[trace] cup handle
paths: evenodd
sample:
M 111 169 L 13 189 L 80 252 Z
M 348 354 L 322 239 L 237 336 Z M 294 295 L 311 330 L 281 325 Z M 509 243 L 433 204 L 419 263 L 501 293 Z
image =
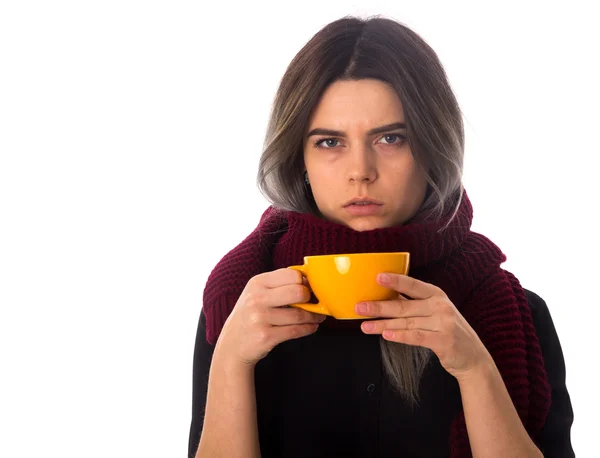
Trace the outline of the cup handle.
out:
M 310 312 L 325 315 L 332 316 L 327 307 L 319 301 L 319 302 L 315 304 L 309 303 L 302 303 L 290 304 L 290 306 L 300 308 Z M 295 266 L 290 266 L 289 268 L 293 269 L 305 274 L 305 265 L 299 265 Z

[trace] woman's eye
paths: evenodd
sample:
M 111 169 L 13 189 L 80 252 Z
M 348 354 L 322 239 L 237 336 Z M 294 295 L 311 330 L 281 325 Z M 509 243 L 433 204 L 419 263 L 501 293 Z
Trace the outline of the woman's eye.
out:
M 399 134 L 388 134 L 384 136 L 383 136 L 381 140 L 385 140 L 384 144 L 388 144 L 392 145 L 393 144 L 397 144 L 402 143 L 407 138 Z
M 327 139 L 318 140 L 315 144 L 316 147 L 328 149 L 329 148 L 333 148 L 339 145 L 337 145 L 338 140 L 333 138 L 325 138 Z

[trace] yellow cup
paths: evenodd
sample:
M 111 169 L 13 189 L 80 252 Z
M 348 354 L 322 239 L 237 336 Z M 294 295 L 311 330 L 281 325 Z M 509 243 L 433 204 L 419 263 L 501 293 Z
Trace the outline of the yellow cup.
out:
M 406 252 L 394 253 L 369 253 L 334 255 L 306 256 L 303 265 L 289 267 L 303 273 L 318 300 L 318 304 L 302 303 L 290 305 L 315 313 L 333 316 L 338 319 L 364 319 L 365 317 L 356 314 L 353 309 L 358 302 L 377 300 L 387 300 L 397 297 L 397 292 L 378 284 L 376 278 L 379 273 L 386 272 L 408 275 L 410 254 Z

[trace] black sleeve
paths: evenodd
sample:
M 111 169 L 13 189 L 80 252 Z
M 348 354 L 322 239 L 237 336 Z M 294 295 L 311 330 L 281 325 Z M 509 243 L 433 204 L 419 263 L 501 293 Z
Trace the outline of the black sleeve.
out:
M 560 343 L 548 308 L 544 300 L 531 291 L 525 290 L 531 310 L 534 325 L 539 341 L 551 390 L 551 404 L 548 416 L 538 438 L 537 442 L 545 458 L 569 458 L 575 456 L 571 443 L 570 432 L 573 420 L 573 412 L 569 394 L 566 387 L 565 380 L 566 372 L 564 359 Z
M 189 439 L 188 452 L 188 458 L 194 458 L 198 448 L 201 432 L 202 432 L 208 384 L 209 369 L 211 364 L 214 346 L 208 343 L 206 339 L 206 323 L 204 313 L 201 311 L 196 336 L 193 363 L 193 378 L 192 401 L 192 416 Z

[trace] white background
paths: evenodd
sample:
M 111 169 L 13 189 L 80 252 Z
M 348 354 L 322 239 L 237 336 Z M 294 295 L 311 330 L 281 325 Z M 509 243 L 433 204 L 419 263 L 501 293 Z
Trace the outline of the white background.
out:
M 177 1 L 10 1 L 1 2 L 0 16 L 0 457 L 173 457 L 186 455 L 191 408 L 192 354 L 204 283 L 214 264 L 253 229 L 267 204 L 255 187 L 255 174 L 272 97 L 286 66 L 303 44 L 325 24 L 347 14 L 384 14 L 407 24 L 429 42 L 441 58 L 465 115 L 467 141 L 465 183 L 475 209 L 474 230 L 492 238 L 510 258 L 504 266 L 547 301 L 565 351 L 568 384 L 576 415 L 571 437 L 578 456 L 595 456 L 599 406 L 597 379 L 591 376 L 598 359 L 598 215 L 599 31 L 590 2 L 482 3 L 409 1 L 301 2 L 280 4 Z

